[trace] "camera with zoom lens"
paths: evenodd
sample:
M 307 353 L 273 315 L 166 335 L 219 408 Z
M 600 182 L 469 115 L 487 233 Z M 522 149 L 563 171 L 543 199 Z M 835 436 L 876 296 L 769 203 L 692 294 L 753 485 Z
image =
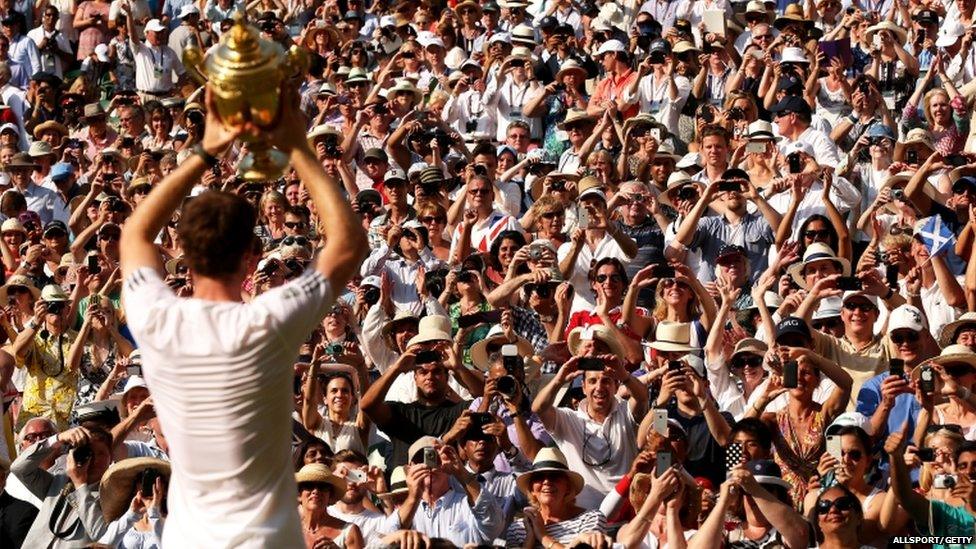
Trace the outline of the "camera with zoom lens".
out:
M 516 379 L 510 375 L 506 375 L 498 378 L 496 382 L 497 391 L 509 399 L 513 398 L 517 395 L 518 385 Z

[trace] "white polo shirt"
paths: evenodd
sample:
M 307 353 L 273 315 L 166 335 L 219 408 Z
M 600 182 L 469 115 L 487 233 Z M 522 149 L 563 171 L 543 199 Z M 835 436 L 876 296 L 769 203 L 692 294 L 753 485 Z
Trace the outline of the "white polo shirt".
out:
M 605 495 L 613 490 L 619 480 L 628 472 L 637 453 L 636 438 L 638 424 L 631 413 L 627 402 L 615 396 L 617 403 L 603 424 L 593 421 L 587 413 L 588 403 L 585 399 L 579 404 L 579 409 L 555 408 L 556 418 L 554 424 L 545 426 L 560 450 L 565 455 L 569 469 L 580 473 L 584 480 L 584 488 L 577 497 L 576 504 L 585 509 L 598 509 Z
M 179 77 L 185 73 L 185 69 L 175 52 L 165 44 L 154 48 L 147 43 L 130 41 L 133 50 L 136 72 L 136 89 L 141 92 L 162 93 L 171 91 L 175 85 L 174 73 Z

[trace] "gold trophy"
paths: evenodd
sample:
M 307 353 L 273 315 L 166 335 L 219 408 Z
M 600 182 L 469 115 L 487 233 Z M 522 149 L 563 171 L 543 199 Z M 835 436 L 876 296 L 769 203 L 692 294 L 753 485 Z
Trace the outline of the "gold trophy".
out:
M 233 26 L 221 36 L 220 42 L 213 52 L 205 56 L 198 47 L 188 47 L 183 54 L 183 61 L 190 74 L 202 84 L 209 82 L 214 93 L 218 115 L 227 128 L 241 127 L 248 118 L 259 127 L 272 127 L 277 121 L 281 82 L 303 73 L 308 68 L 308 56 L 295 44 L 286 52 L 279 43 L 261 38 L 258 29 L 245 23 L 242 16 L 237 15 Z M 288 156 L 269 143 L 246 133 L 242 138 L 249 152 L 239 164 L 239 173 L 246 181 L 271 181 L 280 178 L 288 164 Z

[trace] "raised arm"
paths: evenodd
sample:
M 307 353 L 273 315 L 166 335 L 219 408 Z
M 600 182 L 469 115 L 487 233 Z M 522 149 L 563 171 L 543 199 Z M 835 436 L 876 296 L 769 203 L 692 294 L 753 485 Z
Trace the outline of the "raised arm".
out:
M 163 274 L 161 257 L 154 242 L 155 238 L 170 220 L 174 211 L 179 208 L 189 191 L 210 166 L 206 158 L 216 160 L 244 130 L 243 128 L 231 130 L 224 128 L 219 119 L 209 85 L 206 90 L 207 116 L 203 139 L 195 149 L 196 154 L 191 155 L 171 173 L 161 181 L 135 210 L 123 227 L 120 242 L 120 250 L 123 279 L 127 279 L 136 269 L 149 266 Z

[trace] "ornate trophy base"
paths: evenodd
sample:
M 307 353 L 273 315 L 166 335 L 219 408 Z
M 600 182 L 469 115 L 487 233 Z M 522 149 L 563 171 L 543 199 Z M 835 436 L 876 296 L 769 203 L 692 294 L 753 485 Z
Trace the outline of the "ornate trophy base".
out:
M 243 179 L 249 182 L 257 182 L 274 181 L 281 178 L 288 165 L 288 155 L 276 149 L 268 149 L 256 150 L 252 148 L 251 152 L 242 159 L 238 167 L 238 172 Z

